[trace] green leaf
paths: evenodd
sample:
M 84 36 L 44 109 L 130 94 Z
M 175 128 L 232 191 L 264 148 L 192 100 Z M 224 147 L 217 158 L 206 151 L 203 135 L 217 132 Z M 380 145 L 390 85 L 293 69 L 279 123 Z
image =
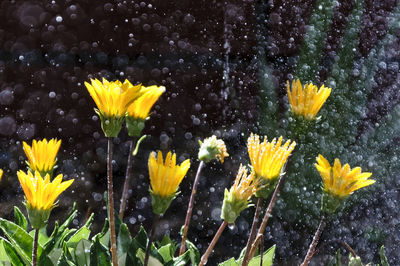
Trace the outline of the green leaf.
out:
M 75 248 L 78 243 L 83 239 L 88 239 L 91 232 L 90 229 L 90 227 L 92 223 L 94 218 L 94 214 L 92 213 L 85 224 L 85 225 L 78 229 L 69 239 L 66 243 L 68 248 Z
M 99 233 L 94 239 L 91 247 L 90 248 L 90 266 L 95 266 L 99 265 L 106 266 L 111 266 L 111 258 L 107 248 L 103 245 L 100 242 L 99 237 Z
M 101 232 L 99 234 L 99 239 L 100 243 L 104 245 L 104 246 L 108 246 L 110 242 L 110 237 L 109 222 L 107 218 L 106 217 L 104 225 Z
M 120 225 L 119 231 L 117 239 L 117 253 L 123 255 L 121 254 L 127 253 L 130 246 L 132 240 L 130 234 L 129 230 L 126 224 L 124 223 Z
M 191 263 L 191 265 L 198 265 L 200 261 L 201 257 L 200 253 L 196 246 L 191 242 L 188 240 L 186 240 L 186 245 L 188 249 L 190 257 Z
M 66 258 L 67 257 L 63 254 L 58 262 L 57 266 L 76 266 L 76 264 Z
M 160 261 L 155 258 L 151 256 L 149 256 L 148 266 L 164 266 Z M 142 263 L 142 264 L 144 263 L 145 253 L 143 250 L 144 249 L 139 248 L 137 251 L 136 255 L 140 260 Z
M 147 246 L 148 239 L 147 234 L 144 228 L 141 226 L 139 231 L 135 237 L 134 236 L 132 243 L 133 241 L 134 246 L 136 247 L 135 250 L 139 248 L 140 248 L 143 250 L 145 250 Z
M 76 265 L 81 266 L 89 265 L 90 264 L 91 256 L 91 244 L 92 244 L 89 240 L 85 239 L 81 239 L 76 245 L 75 247 L 69 249 L 74 255 Z M 103 264 L 98 264 L 101 265 Z
M 240 266 L 240 263 L 236 262 L 237 261 L 233 258 L 230 259 L 219 264 L 219 266 Z
M 381 266 L 390 266 L 390 265 L 387 258 L 385 252 L 383 244 L 380 249 L 380 254 Z
M 341 266 L 341 256 L 340 249 L 338 249 L 334 258 L 334 259 L 331 260 L 328 264 L 328 266 Z
M 26 231 L 27 231 L 28 223 L 26 218 L 21 211 L 17 206 L 14 206 L 14 220 L 15 224 L 16 224 L 22 228 Z
M 271 266 L 273 263 L 275 252 L 276 245 L 273 245 L 273 246 L 263 253 L 263 261 L 262 266 Z M 251 259 L 248 265 L 251 266 L 259 266 L 261 261 L 261 256 L 259 255 Z
M 172 245 L 170 244 L 168 244 L 163 246 L 158 249 L 158 253 L 160 254 L 163 259 L 164 263 L 166 263 L 172 260 L 173 260 L 173 252 L 171 255 L 171 251 Z
M 21 259 L 18 255 L 16 251 L 10 243 L 6 239 L 0 238 L 0 261 L 3 262 L 10 262 L 15 266 L 19 266 L 19 265 L 23 266 L 25 265 Z
M 0 227 L 21 258 L 25 261 L 23 262 L 27 264 L 32 264 L 31 258 L 32 254 L 33 239 L 24 229 L 19 226 L 13 223 L 2 218 L 0 218 Z M 38 256 L 39 258 L 43 248 L 38 243 Z

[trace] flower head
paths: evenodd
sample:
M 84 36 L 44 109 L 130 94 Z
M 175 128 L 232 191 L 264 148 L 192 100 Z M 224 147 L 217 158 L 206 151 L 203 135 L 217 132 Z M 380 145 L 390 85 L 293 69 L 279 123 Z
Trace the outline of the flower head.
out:
M 141 84 L 134 86 L 127 79 L 123 83 L 119 81 L 110 82 L 103 78 L 102 82 L 96 79 L 91 79 L 91 84 L 85 82 L 86 87 L 96 104 L 98 109 L 94 109 L 101 119 L 102 125 L 102 129 L 107 137 L 116 137 L 120 131 L 128 106 L 135 100 L 142 95 Z
M 292 113 L 298 116 L 303 117 L 308 120 L 314 120 L 317 114 L 329 96 L 331 92 L 331 88 L 326 87 L 323 85 L 319 88 L 311 83 L 307 84 L 303 87 L 299 79 L 292 81 L 291 89 L 289 81 L 287 81 L 287 90 L 288 98 Z
M 361 167 L 350 168 L 349 163 L 342 166 L 340 161 L 336 158 L 332 167 L 327 160 L 320 154 L 317 158 L 317 162 L 315 165 L 323 181 L 323 190 L 324 194 L 322 207 L 325 212 L 332 213 L 339 207 L 340 203 L 356 190 L 370 185 L 376 182 L 368 178 L 373 174 L 372 173 L 366 172 L 361 172 Z
M 225 144 L 223 140 L 219 139 L 214 135 L 210 137 L 205 139 L 204 138 L 204 142 L 199 141 L 200 145 L 200 148 L 198 156 L 199 160 L 204 160 L 202 161 L 208 162 L 214 159 L 218 158 L 221 162 L 222 163 L 224 162 L 224 158 L 229 156 Z
M 143 95 L 141 96 L 130 104 L 127 110 L 126 121 L 126 128 L 127 126 L 129 136 L 139 136 L 144 127 L 144 121 L 149 115 L 150 110 L 155 103 L 159 98 L 165 91 L 165 86 L 157 86 L 153 85 L 148 87 L 142 87 Z
M 148 164 L 151 188 L 150 190 L 152 198 L 153 211 L 157 214 L 164 214 L 167 209 L 174 198 L 176 197 L 179 184 L 180 184 L 187 172 L 190 167 L 190 160 L 188 159 L 183 162 L 179 165 L 176 164 L 176 153 L 168 152 L 164 163 L 163 158 L 161 151 L 159 151 L 157 157 L 155 152 L 150 153 Z
M 27 163 L 31 171 L 39 171 L 41 175 L 49 174 L 51 175 L 57 160 L 56 157 L 61 144 L 61 140 L 54 139 L 48 140 L 44 139 L 39 141 L 33 140 L 32 147 L 25 142 L 23 142 L 23 148 L 26 155 L 28 159 Z
M 1 168 L 0 170 L 0 181 L 2 178 L 3 174 L 3 170 Z
M 278 178 L 281 172 L 282 167 L 283 167 L 294 148 L 297 142 L 289 140 L 282 146 L 282 135 L 277 141 L 275 138 L 270 142 L 267 141 L 267 137 L 264 137 L 264 141 L 260 143 L 260 139 L 258 135 L 252 133 L 247 142 L 247 146 L 251 164 L 257 176 L 267 180 L 274 180 Z
M 58 196 L 72 184 L 74 180 L 70 180 L 62 182 L 62 174 L 58 175 L 51 183 L 49 174 L 46 174 L 44 179 L 37 170 L 34 175 L 29 171 L 26 173 L 20 170 L 17 174 L 20 183 L 25 195 L 26 205 L 31 223 L 34 228 L 37 229 L 42 227 L 48 219 L 51 210 L 56 206 L 55 201 Z
M 240 165 L 235 181 L 233 185 L 228 192 L 226 188 L 224 198 L 221 215 L 221 218 L 228 222 L 232 225 L 243 210 L 250 206 L 250 199 L 256 192 L 259 189 L 260 179 L 256 178 L 253 170 L 249 175 L 247 168 L 244 166 Z

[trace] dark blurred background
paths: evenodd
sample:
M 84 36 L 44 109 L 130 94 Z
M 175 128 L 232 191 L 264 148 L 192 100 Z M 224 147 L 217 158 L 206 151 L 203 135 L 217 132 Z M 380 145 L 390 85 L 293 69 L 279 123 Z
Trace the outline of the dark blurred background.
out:
M 257 130 L 258 106 L 262 102 L 259 96 L 258 62 L 260 49 L 265 50 L 265 58 L 272 67 L 275 85 L 280 96 L 286 95 L 284 84 L 289 77 L 302 42 L 307 23 L 314 7 L 314 1 L 295 0 L 289 1 L 186 1 L 68 1 L 2 0 L 0 5 L 0 166 L 6 171 L 0 186 L 0 216 L 12 219 L 12 205 L 22 206 L 23 194 L 16 177 L 17 170 L 26 169 L 22 141 L 31 143 L 32 139 L 57 138 L 62 140 L 56 173 L 63 173 L 66 179 L 75 178 L 73 186 L 60 197 L 59 207 L 53 210 L 50 225 L 57 219 L 64 219 L 67 209 L 77 202 L 79 214 L 73 224 L 82 224 L 90 212 L 96 212 L 93 231 L 99 231 L 106 214 L 103 196 L 106 186 L 106 141 L 100 127 L 100 122 L 93 110 L 95 105 L 83 84 L 91 78 L 124 79 L 145 85 L 164 85 L 167 90 L 153 108 L 151 119 L 147 121 L 144 133 L 150 136 L 144 142 L 135 160 L 128 207 L 125 219 L 132 233 L 137 232 L 140 225 L 150 229 L 152 218 L 151 203 L 148 190 L 147 158 L 151 150 L 176 151 L 180 161 L 190 157 L 192 165 L 181 186 L 181 193 L 168 210 L 157 230 L 159 237 L 166 232 L 180 243 L 179 230 L 183 223 L 191 187 L 198 164 L 197 155 L 199 139 L 215 134 L 225 140 L 230 156 L 223 165 L 212 161 L 203 172 L 198 191 L 189 237 L 203 253 L 220 223 L 220 211 L 224 188 L 231 185 L 240 162 L 248 163 L 245 145 L 249 133 Z M 378 1 L 368 0 L 362 20 L 360 55 L 366 55 L 374 44 L 386 33 L 387 18 L 397 1 Z M 225 231 L 209 261 L 211 265 L 238 254 L 245 245 L 253 211 L 249 209 L 239 218 L 235 228 Z M 398 101 L 399 91 L 388 88 L 397 78 L 398 70 L 380 69 L 382 79 L 378 79 L 376 99 L 371 99 L 365 124 L 374 122 Z M 341 0 L 335 10 L 333 23 L 325 45 L 323 65 L 315 83 L 324 81 L 352 5 L 352 1 Z M 114 168 L 115 200 L 118 208 L 129 146 L 127 134 L 124 129 L 114 142 Z M 277 261 L 296 261 L 303 257 L 307 244 L 292 246 L 291 239 L 279 239 L 279 233 L 269 231 L 270 237 L 268 244 L 278 243 Z M 394 100 L 384 104 L 379 100 L 383 92 Z M 286 107 L 283 99 L 279 104 L 282 111 Z

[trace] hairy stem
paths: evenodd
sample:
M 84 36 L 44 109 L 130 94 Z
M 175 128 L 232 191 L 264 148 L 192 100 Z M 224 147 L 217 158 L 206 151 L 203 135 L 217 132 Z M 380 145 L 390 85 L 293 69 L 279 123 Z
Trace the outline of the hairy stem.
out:
M 153 222 L 152 227 L 149 234 L 149 239 L 148 244 L 146 248 L 145 256 L 144 261 L 144 266 L 148 266 L 148 264 L 151 248 L 152 244 L 154 240 L 154 233 L 156 226 L 158 223 L 160 216 L 161 215 L 155 215 Z
M 326 217 L 324 214 L 321 219 L 320 223 L 311 243 L 307 252 L 306 256 L 300 266 L 307 266 L 309 263 L 313 255 L 318 242 L 324 228 L 326 224 Z
M 133 158 L 134 144 L 133 140 L 130 140 L 130 146 L 127 164 L 125 179 L 123 190 L 120 203 L 120 208 L 119 215 L 121 219 L 123 219 L 125 210 L 126 208 L 128 192 L 130 183 L 131 175 L 131 171 L 133 163 Z
M 118 266 L 117 251 L 116 234 L 115 229 L 114 210 L 113 189 L 112 168 L 112 160 L 113 146 L 112 139 L 110 136 L 108 139 L 108 144 L 107 165 L 107 176 L 108 198 L 108 203 L 110 227 L 111 237 L 111 248 L 112 260 L 113 266 Z
M 200 161 L 197 172 L 194 182 L 188 207 L 184 226 L 182 239 L 180 249 L 179 256 L 183 254 L 184 253 L 186 248 L 186 244 L 187 234 L 191 218 L 194 205 L 194 201 L 195 195 L 197 191 L 197 187 L 199 180 L 201 171 L 205 164 L 203 161 Z
M 249 254 L 250 256 L 250 250 L 256 236 L 256 231 L 258 224 L 261 208 L 263 202 L 263 198 L 261 197 L 259 197 L 257 201 L 256 209 L 255 212 L 252 225 L 251 230 L 246 247 L 246 251 L 242 262 L 242 266 L 247 266 L 250 260 Z
M 282 176 L 281 176 L 271 198 L 271 199 L 266 211 L 259 229 L 257 235 L 257 236 L 262 235 L 263 235 L 268 221 L 271 215 L 272 209 L 273 209 L 275 205 L 280 191 L 283 186 L 285 179 L 285 175 L 284 175 Z M 254 255 L 257 248 L 257 246 L 253 244 L 250 253 L 249 259 L 250 259 L 255 256 Z
M 39 229 L 35 229 L 33 245 L 32 252 L 32 266 L 37 266 L 37 251 L 38 243 Z
M 208 260 L 208 258 L 213 249 L 215 245 L 218 241 L 221 235 L 228 223 L 225 221 L 223 221 L 223 222 L 220 226 L 209 246 L 203 256 L 201 258 L 201 262 L 200 260 L 199 266 L 202 266 L 206 264 Z

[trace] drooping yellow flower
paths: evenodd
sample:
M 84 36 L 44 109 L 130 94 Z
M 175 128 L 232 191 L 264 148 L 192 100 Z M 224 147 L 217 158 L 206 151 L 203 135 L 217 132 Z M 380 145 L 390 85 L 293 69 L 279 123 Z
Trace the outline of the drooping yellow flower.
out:
M 127 110 L 126 121 L 126 125 L 128 132 L 128 136 L 136 137 L 140 136 L 143 129 L 145 125 L 145 120 L 149 115 L 149 113 L 152 107 L 158 99 L 165 91 L 165 87 L 161 86 L 157 86 L 153 85 L 155 86 L 142 87 L 143 95 L 141 96 L 130 104 Z
M 91 96 L 95 102 L 100 112 L 105 116 L 109 118 L 116 117 L 124 117 L 129 105 L 142 94 L 141 88 L 141 84 L 133 86 L 127 79 L 123 83 L 118 80 L 116 81 L 110 82 L 104 78 L 103 78 L 102 82 L 97 79 L 91 79 L 91 84 L 85 81 L 85 85 Z
M 224 161 L 224 158 L 229 156 L 224 142 L 222 139 L 218 139 L 215 135 L 211 136 L 211 137 L 204 139 L 204 142 L 199 141 L 200 147 L 198 158 L 203 161 L 208 162 L 214 159 L 218 158 L 221 163 L 225 162 Z
M 331 88 L 326 87 L 323 85 L 319 88 L 311 83 L 307 84 L 303 87 L 299 79 L 292 81 L 291 89 L 289 81 L 287 81 L 287 88 L 288 100 L 291 107 L 291 112 L 296 115 L 301 116 L 308 120 L 314 120 L 317 114 L 329 96 L 331 92 Z
M 151 188 L 150 191 L 152 199 L 153 212 L 157 214 L 164 214 L 167 209 L 174 198 L 176 197 L 179 184 L 180 184 L 187 172 L 190 167 L 190 160 L 188 159 L 183 162 L 179 165 L 176 164 L 176 154 L 174 153 L 168 152 L 164 164 L 163 157 L 161 151 L 159 151 L 157 157 L 155 152 L 152 152 L 149 157 L 148 164 Z
M 280 174 L 281 170 L 294 148 L 297 142 L 289 140 L 282 146 L 282 135 L 277 142 L 275 138 L 270 142 L 267 141 L 267 137 L 264 137 L 264 141 L 261 143 L 258 135 L 252 133 L 247 142 L 247 146 L 251 164 L 255 172 L 257 177 L 272 181 L 278 178 Z
M 130 104 L 127 110 L 127 116 L 138 119 L 140 119 L 144 120 L 148 117 L 150 110 L 155 103 L 159 98 L 165 91 L 166 90 L 164 86 L 158 86 L 155 85 L 147 87 L 142 87 L 143 93 L 143 95 L 138 98 Z
M 317 162 L 315 165 L 323 181 L 323 187 L 324 191 L 338 197 L 344 198 L 349 196 L 353 192 L 358 189 L 368 186 L 376 182 L 368 178 L 373 174 L 369 172 L 361 172 L 361 167 L 350 168 L 349 164 L 345 164 L 342 168 L 341 162 L 336 158 L 332 167 L 326 159 L 320 154 L 317 158 Z
M 32 147 L 25 142 L 23 142 L 23 148 L 26 155 L 28 159 L 27 163 L 31 171 L 39 171 L 43 176 L 47 173 L 51 174 L 57 161 L 56 156 L 61 144 L 61 140 L 53 139 L 47 141 L 47 138 L 39 141 L 33 140 Z
M 247 169 L 244 165 L 240 165 L 235 181 L 233 185 L 229 190 L 225 189 L 224 199 L 221 214 L 221 218 L 226 221 L 230 224 L 233 224 L 237 218 L 243 210 L 250 206 L 250 199 L 257 191 L 260 187 L 260 179 L 255 177 L 254 170 L 249 175 Z
M 33 228 L 38 229 L 42 227 L 48 219 L 51 210 L 56 206 L 55 201 L 59 195 L 71 185 L 74 180 L 70 180 L 62 182 L 62 174 L 58 175 L 51 183 L 49 173 L 43 178 L 37 170 L 34 175 L 29 170 L 27 174 L 21 170 L 17 172 L 18 178 L 25 195 L 27 211 Z

